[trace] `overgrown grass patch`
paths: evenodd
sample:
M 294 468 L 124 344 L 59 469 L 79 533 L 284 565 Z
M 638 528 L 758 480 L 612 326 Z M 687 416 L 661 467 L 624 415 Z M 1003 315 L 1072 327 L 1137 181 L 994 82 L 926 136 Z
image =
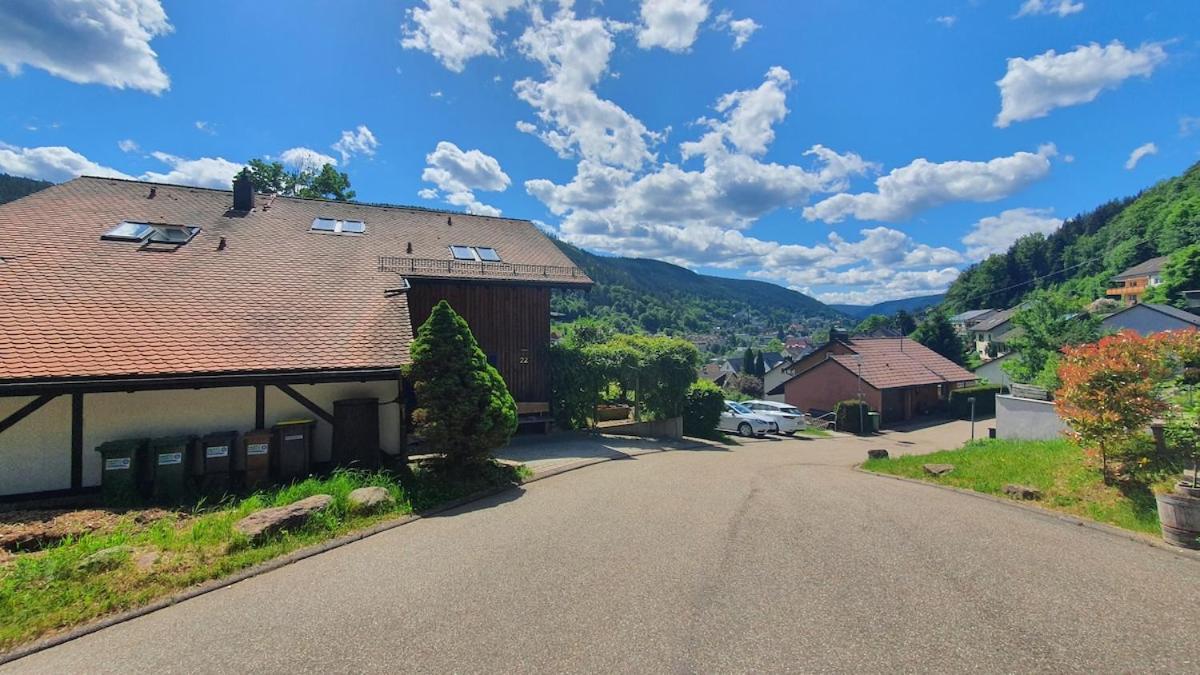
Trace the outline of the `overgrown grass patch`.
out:
M 397 517 L 426 509 L 488 488 L 519 483 L 529 475 L 528 468 L 492 462 L 451 475 L 427 469 L 417 469 L 411 478 L 402 480 L 385 472 L 338 471 L 328 477 L 307 479 L 286 486 L 169 513 L 151 523 L 138 523 L 134 515 L 125 516 L 112 531 L 65 539 L 41 550 L 23 553 L 0 565 L 0 652 L 51 633 L 115 612 L 140 606 L 199 583 L 220 578 L 287 553 Z M 315 494 L 330 494 L 335 501 L 301 530 L 285 533 L 253 547 L 234 530 L 234 523 L 258 509 L 285 505 Z M 350 513 L 347 497 L 355 488 L 381 485 L 396 499 L 391 508 L 367 515 Z M 93 553 L 115 547 L 130 547 L 105 566 L 86 569 L 80 564 Z
M 1160 530 L 1153 491 L 1169 487 L 1181 468 L 1167 465 L 1148 468 L 1106 484 L 1098 468 L 1086 462 L 1080 448 L 1066 440 L 1034 441 L 999 440 L 981 440 L 966 444 L 962 449 L 868 461 L 863 465 L 866 470 L 918 479 L 1002 496 L 1004 485 L 1012 483 L 1035 487 L 1042 491 L 1044 497 L 1036 503 L 1044 507 L 1139 532 L 1157 534 Z M 939 477 L 930 476 L 922 466 L 931 463 L 954 464 L 954 471 Z

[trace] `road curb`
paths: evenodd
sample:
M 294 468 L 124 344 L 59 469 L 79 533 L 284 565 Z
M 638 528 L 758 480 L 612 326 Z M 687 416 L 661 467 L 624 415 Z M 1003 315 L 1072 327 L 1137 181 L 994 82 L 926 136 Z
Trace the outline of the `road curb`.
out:
M 4 665 L 119 624 L 138 618 L 194 598 L 219 590 L 303 560 L 414 522 L 551 477 L 590 466 L 611 461 L 630 459 L 643 455 L 707 447 L 709 443 L 695 439 L 685 439 L 686 444 L 678 447 L 650 450 L 636 454 L 592 459 L 552 468 L 524 479 L 519 483 L 488 488 L 420 512 L 379 523 L 368 528 L 298 550 L 247 568 L 230 576 L 212 580 L 134 609 L 125 611 L 15 649 L 6 653 L 0 653 L 0 666 Z
M 1185 559 L 1200 562 L 1200 551 L 1193 551 L 1172 546 L 1150 536 L 1123 529 L 1115 526 L 1062 513 L 1033 504 L 1028 504 L 955 486 L 945 485 L 908 477 L 871 471 L 864 468 L 861 463 L 852 467 L 856 471 L 867 475 L 945 490 L 1017 509 L 1048 519 L 1086 528 L 1171 553 Z

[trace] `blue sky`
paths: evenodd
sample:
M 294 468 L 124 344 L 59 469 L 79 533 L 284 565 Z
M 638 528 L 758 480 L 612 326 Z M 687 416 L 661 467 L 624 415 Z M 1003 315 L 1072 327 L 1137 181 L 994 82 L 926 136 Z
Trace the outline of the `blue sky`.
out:
M 946 0 L 923 2 L 652 0 L 640 1 L 429 0 L 414 3 L 180 2 L 149 0 L 8 0 L 0 12 L 0 171 L 60 181 L 84 173 L 222 187 L 248 158 L 270 156 L 297 166 L 335 160 L 363 200 L 441 207 L 533 219 L 593 251 L 665 259 L 704 272 L 774 281 L 831 302 L 865 303 L 942 291 L 961 268 L 1030 231 L 1051 231 L 1066 217 L 1144 188 L 1200 160 L 1200 3 L 1079 0 Z

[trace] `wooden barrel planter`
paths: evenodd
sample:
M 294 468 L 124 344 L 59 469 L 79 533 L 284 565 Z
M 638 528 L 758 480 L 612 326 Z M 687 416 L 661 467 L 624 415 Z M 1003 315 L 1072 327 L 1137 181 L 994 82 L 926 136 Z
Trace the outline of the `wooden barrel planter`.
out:
M 1175 493 L 1156 495 L 1157 505 L 1163 539 L 1173 545 L 1190 549 L 1200 549 L 1200 497 L 1188 495 L 1194 488 L 1185 489 L 1181 488 Z

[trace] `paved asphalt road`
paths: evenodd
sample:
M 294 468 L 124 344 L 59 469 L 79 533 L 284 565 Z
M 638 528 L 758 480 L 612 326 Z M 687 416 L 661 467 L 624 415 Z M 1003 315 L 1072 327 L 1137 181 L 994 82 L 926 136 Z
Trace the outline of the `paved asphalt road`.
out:
M 938 489 L 851 471 L 867 447 L 918 450 L 937 440 L 937 431 L 866 442 L 853 439 L 754 442 L 731 450 L 678 451 L 610 462 L 540 481 L 445 516 L 422 520 L 9 664 L 7 672 L 223 672 L 800 671 L 1199 671 L 1200 563 L 1148 546 L 1015 508 Z

